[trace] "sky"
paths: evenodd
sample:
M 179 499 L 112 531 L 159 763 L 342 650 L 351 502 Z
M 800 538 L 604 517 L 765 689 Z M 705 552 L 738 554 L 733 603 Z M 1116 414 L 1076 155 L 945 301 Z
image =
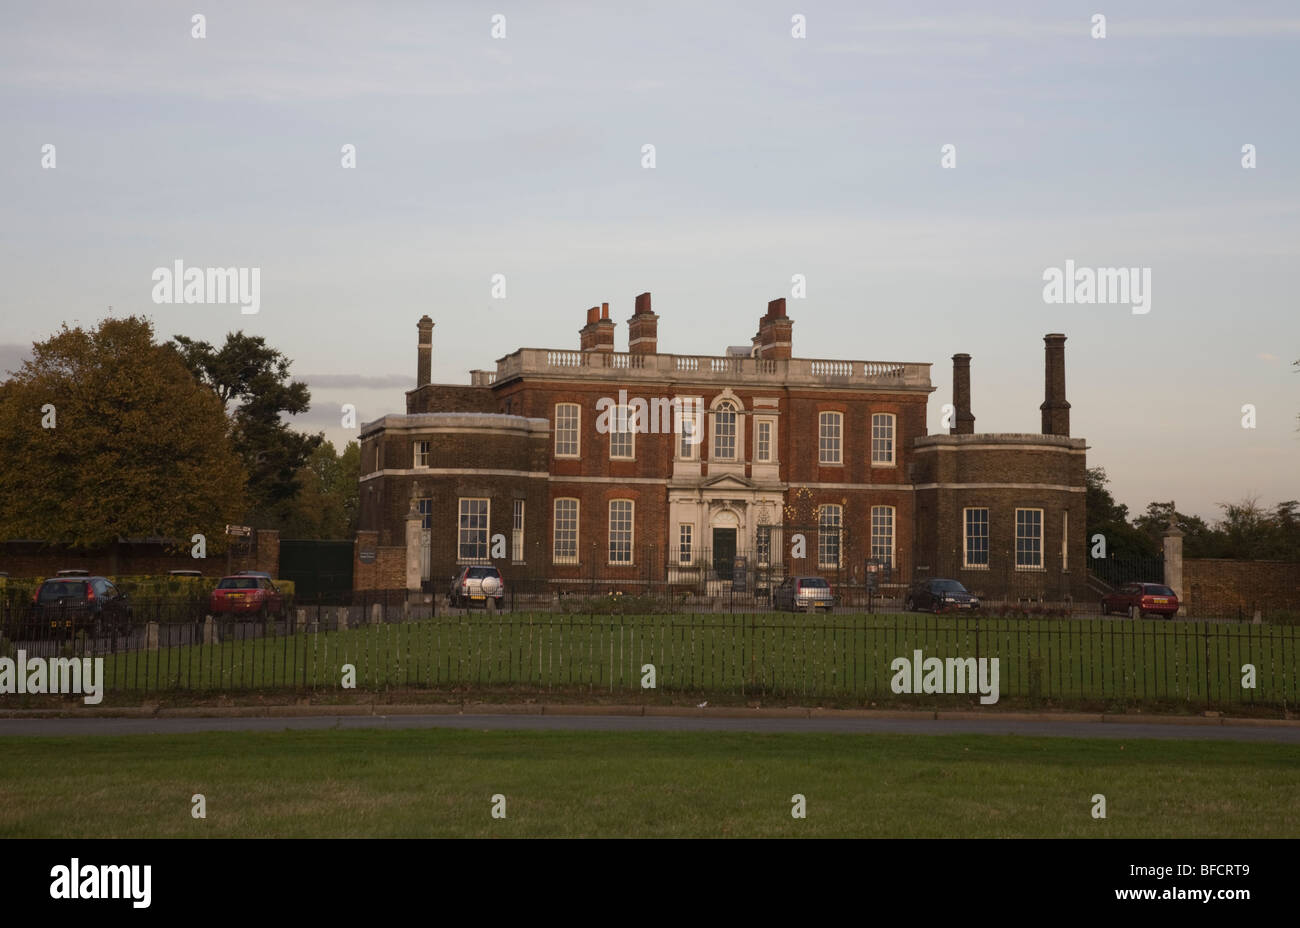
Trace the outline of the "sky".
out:
M 1265 506 L 1300 496 L 1300 319 L 1295 294 L 1300 242 L 1300 6 L 1286 2 L 696 2 L 345 3 L 20 3 L 4 0 L 0 52 L 0 376 L 63 324 L 91 326 L 107 315 L 147 315 L 162 339 L 179 334 L 219 342 L 233 329 L 265 336 L 312 388 L 314 408 L 297 423 L 342 443 L 341 404 L 355 404 L 360 422 L 404 409 L 404 391 L 414 386 L 417 318 L 434 318 L 433 380 L 457 384 L 519 347 L 576 348 L 587 308 L 608 301 L 623 351 L 635 294 L 652 291 L 661 352 L 710 355 L 749 341 L 769 300 L 787 296 L 797 357 L 932 362 L 931 433 L 951 398 L 951 354 L 970 352 L 976 431 L 1039 432 L 1044 333 L 1064 332 L 1072 434 L 1089 440 L 1088 464 L 1105 468 L 1117 499 L 1139 513 L 1153 499 L 1213 519 L 1220 504 L 1256 495 Z M 179 260 L 187 266 L 260 268 L 260 311 L 244 315 L 236 304 L 156 304 L 153 271 Z M 1121 304 L 1046 304 L 1043 273 L 1071 261 L 1078 267 L 1151 269 L 1148 313 Z M 793 298 L 793 275 L 805 275 L 806 297 Z M 205 38 L 194 38 L 193 12 L 205 15 Z M 1096 12 L 1106 15 L 1105 38 L 1092 37 Z M 355 146 L 355 168 L 343 168 L 343 145 Z M 1254 145 L 1255 168 L 1243 168 L 1243 145 Z M 506 298 L 491 295 L 496 274 L 505 276 Z M 1255 428 L 1242 428 L 1244 405 L 1254 406 Z M 792 36 L 794 15 L 804 16 L 806 38 Z

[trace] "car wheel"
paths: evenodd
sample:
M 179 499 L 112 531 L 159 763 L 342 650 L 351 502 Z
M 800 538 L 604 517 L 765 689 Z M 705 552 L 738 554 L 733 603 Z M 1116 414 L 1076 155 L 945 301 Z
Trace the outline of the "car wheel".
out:
M 1099 607 L 1101 616 L 1106 616 L 1110 614 L 1109 610 L 1107 607 L 1106 602 L 1104 599 L 1100 601 Z
M 913 599 L 910 595 L 905 600 L 904 607 L 905 611 L 910 612 L 915 611 L 915 604 Z

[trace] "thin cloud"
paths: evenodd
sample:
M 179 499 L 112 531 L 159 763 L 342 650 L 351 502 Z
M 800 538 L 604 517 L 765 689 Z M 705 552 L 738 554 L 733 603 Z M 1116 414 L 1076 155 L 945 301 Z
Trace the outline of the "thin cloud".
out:
M 355 374 L 304 374 L 295 376 L 295 379 L 306 381 L 310 387 L 325 389 L 410 389 L 414 387 L 411 376 L 394 374 L 372 376 Z

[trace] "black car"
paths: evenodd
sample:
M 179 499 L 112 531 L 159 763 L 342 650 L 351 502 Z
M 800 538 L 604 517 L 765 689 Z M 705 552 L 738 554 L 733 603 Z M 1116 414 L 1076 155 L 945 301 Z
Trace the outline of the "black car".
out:
M 121 592 L 106 578 L 98 576 L 59 576 L 44 581 L 33 596 L 32 618 L 42 627 L 47 626 L 51 629 L 90 630 L 96 637 L 105 633 L 124 634 L 130 629 L 132 612 L 127 595 Z
M 908 592 L 905 602 L 905 610 L 910 611 L 931 611 L 937 613 L 944 611 L 977 611 L 980 605 L 978 598 L 972 594 L 958 581 L 950 579 L 935 578 L 917 582 Z

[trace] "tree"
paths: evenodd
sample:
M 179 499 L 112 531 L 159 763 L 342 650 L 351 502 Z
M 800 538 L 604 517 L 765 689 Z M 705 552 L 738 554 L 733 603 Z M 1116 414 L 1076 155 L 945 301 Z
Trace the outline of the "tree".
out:
M 1289 561 L 1300 561 L 1300 515 L 1296 511 L 1300 504 L 1298 500 L 1288 500 L 1277 504 L 1272 517 L 1276 528 L 1277 540 L 1276 559 Z
M 1222 537 L 1201 517 L 1174 511 L 1174 523 L 1184 533 L 1183 552 L 1185 557 L 1192 558 L 1223 557 Z M 1168 528 L 1172 506 L 1170 502 L 1153 502 L 1148 504 L 1146 512 L 1134 520 L 1134 527 L 1149 539 L 1155 550 L 1162 550 L 1164 535 Z
M 152 323 L 140 317 L 104 319 L 94 331 L 64 327 L 47 341 L 33 345 L 32 356 L 0 389 L 0 537 L 39 539 L 89 549 L 133 537 L 163 537 L 188 547 L 193 533 L 205 534 L 210 553 L 225 549 L 224 526 L 243 512 L 246 474 L 230 441 L 220 401 L 193 379 L 185 363 L 171 345 L 155 344 Z
M 359 444 L 354 441 L 348 443 L 340 454 L 332 443 L 327 441 L 316 448 L 298 475 L 301 486 L 299 493 L 284 505 L 279 525 L 282 537 L 301 539 L 335 539 L 352 537 L 356 533 L 359 510 L 359 479 L 360 459 Z
M 1125 558 L 1154 556 L 1159 549 L 1147 535 L 1130 525 L 1128 519 L 1128 507 L 1115 501 L 1107 486 L 1109 480 L 1103 467 L 1093 467 L 1086 470 L 1086 499 L 1087 539 L 1089 550 L 1093 545 L 1092 539 L 1099 534 L 1105 538 L 1107 556 Z
M 301 414 L 310 408 L 310 394 L 305 382 L 289 380 L 290 359 L 267 345 L 261 336 L 247 336 L 241 331 L 228 334 L 224 345 L 218 350 L 208 343 L 177 335 L 173 341 L 195 377 L 214 391 L 229 413 L 231 438 L 249 473 L 250 520 L 266 523 L 300 490 L 299 471 L 323 440 L 323 433 L 311 435 L 298 432 L 281 420 L 281 414 Z

